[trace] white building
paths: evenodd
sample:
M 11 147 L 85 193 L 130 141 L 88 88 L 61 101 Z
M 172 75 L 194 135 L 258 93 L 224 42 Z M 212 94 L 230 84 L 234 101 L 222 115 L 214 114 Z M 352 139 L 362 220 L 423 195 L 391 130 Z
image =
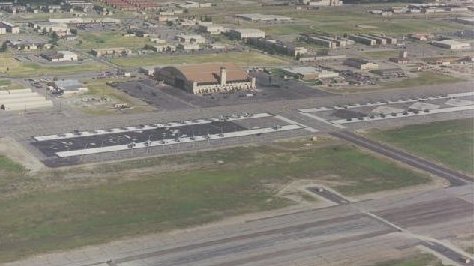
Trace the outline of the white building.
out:
M 4 34 L 8 33 L 15 34 L 19 34 L 20 30 L 19 27 L 7 22 L 1 21 L 0 22 L 0 34 Z
M 340 75 L 336 72 L 327 70 L 319 68 L 313 67 L 291 67 L 289 68 L 283 68 L 282 70 L 291 75 L 294 76 L 298 77 L 299 79 L 308 80 L 331 78 L 337 77 Z
M 201 48 L 199 44 L 197 43 L 179 43 L 177 47 L 179 49 L 186 51 L 196 51 L 200 49 Z
M 265 38 L 265 32 L 261 30 L 257 29 L 247 28 L 241 28 L 239 29 L 231 29 L 229 32 L 230 35 L 239 39 L 256 38 Z
M 60 80 L 56 81 L 54 85 L 55 89 L 62 91 L 66 94 L 83 93 L 88 91 L 88 88 L 82 83 L 77 80 L 70 79 L 68 80 Z
M 55 52 L 44 54 L 41 56 L 48 60 L 52 62 L 65 62 L 78 61 L 78 55 L 75 53 L 68 51 L 57 51 L 59 52 Z
M 200 25 L 199 27 L 200 31 L 208 33 L 212 35 L 215 35 L 220 34 L 225 31 L 225 28 L 223 26 L 217 25 Z

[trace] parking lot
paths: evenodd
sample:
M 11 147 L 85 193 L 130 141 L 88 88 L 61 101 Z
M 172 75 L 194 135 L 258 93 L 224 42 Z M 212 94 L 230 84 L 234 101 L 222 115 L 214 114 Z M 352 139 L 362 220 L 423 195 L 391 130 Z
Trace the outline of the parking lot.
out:
M 461 93 L 459 94 L 445 94 L 428 97 L 420 97 L 404 98 L 382 101 L 375 101 L 345 105 L 327 106 L 304 109 L 299 109 L 300 113 L 306 116 L 338 126 L 346 124 L 361 122 L 366 122 L 389 119 L 433 114 L 454 112 L 474 109 L 474 94 L 470 93 Z
M 162 147 L 161 152 L 172 151 L 173 147 L 188 144 L 186 148 L 197 148 L 199 142 L 210 143 L 210 142 L 223 144 L 220 140 L 231 139 L 244 139 L 249 137 L 302 129 L 304 126 L 293 123 L 284 118 L 266 113 L 252 114 L 243 113 L 215 118 L 191 120 L 156 124 L 151 124 L 91 131 L 76 131 L 59 134 L 43 136 L 34 136 L 30 143 L 43 155 L 46 163 L 52 166 L 76 163 L 83 160 L 83 156 L 112 153 L 135 150 L 144 150 L 147 154 L 152 147 Z

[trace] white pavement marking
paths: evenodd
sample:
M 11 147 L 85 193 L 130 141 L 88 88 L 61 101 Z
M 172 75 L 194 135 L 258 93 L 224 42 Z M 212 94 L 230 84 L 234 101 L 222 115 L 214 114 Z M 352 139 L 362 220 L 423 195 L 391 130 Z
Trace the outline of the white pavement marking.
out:
M 275 115 L 274 118 L 276 118 L 288 123 L 289 124 L 294 125 L 298 125 L 302 127 L 306 130 L 314 133 L 317 132 L 318 132 L 318 130 L 303 124 L 297 122 L 287 118 L 279 115 Z
M 144 127 L 134 127 L 114 128 L 109 130 L 105 130 L 85 131 L 74 133 L 68 133 L 51 135 L 43 136 L 38 136 L 32 137 L 37 141 L 57 140 L 78 137 L 91 136 L 95 136 L 113 133 L 120 133 L 137 131 L 154 130 L 152 129 L 171 127 L 178 127 L 190 125 L 204 124 L 208 124 L 214 121 L 220 121 L 220 118 L 212 118 L 208 119 L 200 119 L 188 121 L 178 122 L 171 122 L 164 124 L 154 124 L 144 125 Z M 231 116 L 225 119 L 228 121 L 235 121 L 247 119 L 254 119 L 268 117 L 273 116 L 268 113 L 259 113 L 248 116 Z
M 474 110 L 474 105 L 469 105 L 471 106 L 458 106 L 449 108 L 433 109 L 428 112 L 420 111 L 417 113 L 412 113 L 410 112 L 404 115 L 403 113 L 395 113 L 395 116 L 389 115 L 384 116 L 386 117 L 382 117 L 378 116 L 373 118 L 367 117 L 363 117 L 362 120 L 355 118 L 351 119 L 350 121 L 346 119 L 344 119 L 329 121 L 332 123 L 341 125 L 342 124 L 354 123 L 361 122 L 367 122 L 380 120 L 400 118 L 408 117 L 413 116 L 418 116 L 435 114 L 442 113 L 446 113 L 462 111 L 469 110 Z
M 339 128 L 345 128 L 345 127 L 339 124 L 335 124 L 325 119 L 309 113 L 300 112 L 300 114 L 311 118 L 319 121 L 333 126 Z
M 449 94 L 448 93 L 448 97 L 463 97 L 470 96 L 474 96 L 474 92 L 465 92 L 465 93 Z
M 248 136 L 250 135 L 271 133 L 281 131 L 286 131 L 300 129 L 304 127 L 297 125 L 286 125 L 278 128 L 266 128 L 246 130 L 221 134 L 217 134 L 209 135 L 209 140 L 223 139 L 227 138 Z M 94 154 L 106 152 L 120 151 L 125 150 L 130 150 L 129 144 L 124 145 L 118 145 L 96 148 L 90 148 L 78 150 L 70 151 L 64 151 L 56 152 L 56 155 L 60 157 L 69 157 L 74 156 Z M 181 138 L 180 137 L 179 142 L 172 140 L 155 141 L 135 143 L 134 149 L 151 147 L 160 146 L 172 145 L 182 143 L 188 143 L 208 140 L 208 138 L 201 136 L 196 136 L 193 140 L 191 137 Z

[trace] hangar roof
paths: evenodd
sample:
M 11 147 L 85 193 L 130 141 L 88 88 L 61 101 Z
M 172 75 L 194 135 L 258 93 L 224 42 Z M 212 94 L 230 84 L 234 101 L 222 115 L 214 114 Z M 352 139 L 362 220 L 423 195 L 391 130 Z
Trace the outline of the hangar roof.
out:
M 201 64 L 185 65 L 177 66 L 176 69 L 180 71 L 184 76 L 187 80 L 196 82 L 201 83 L 201 82 L 212 83 L 219 82 L 220 70 L 221 66 L 226 68 L 226 77 L 228 81 L 246 80 L 248 77 L 247 73 L 242 68 L 235 64 L 231 63 L 207 63 L 205 64 Z

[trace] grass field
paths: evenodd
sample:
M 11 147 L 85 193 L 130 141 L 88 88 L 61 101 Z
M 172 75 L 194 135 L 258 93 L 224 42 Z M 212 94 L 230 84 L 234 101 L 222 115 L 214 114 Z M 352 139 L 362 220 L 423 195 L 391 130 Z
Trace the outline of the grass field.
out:
M 441 163 L 456 170 L 462 171 L 474 176 L 474 157 L 473 153 L 474 133 L 474 125 L 472 119 L 464 119 L 462 120 L 456 120 L 440 122 L 436 122 L 428 124 L 407 126 L 402 128 L 384 131 L 378 131 L 371 133 L 371 136 L 399 147 L 424 157 Z
M 375 264 L 374 266 L 441 266 L 445 265 L 441 262 L 442 261 L 433 255 L 429 254 L 420 254 L 414 256 L 403 259 L 392 260 Z
M 399 53 L 399 51 L 395 50 L 386 50 L 382 51 L 367 51 L 362 54 L 369 59 L 376 59 L 374 60 L 380 59 L 384 60 L 383 59 L 387 60 L 392 57 L 397 57 Z
M 4 86 L 11 85 L 11 81 L 9 80 L 4 79 L 0 79 L 0 86 Z
M 293 8 L 269 6 L 262 6 L 257 3 L 249 5 L 240 5 L 229 2 L 224 5 L 219 5 L 211 10 L 199 9 L 191 11 L 194 14 L 212 16 L 214 21 L 218 23 L 223 23 L 223 22 L 245 27 L 257 27 L 266 30 L 268 34 L 276 36 L 283 35 L 294 35 L 296 30 L 300 33 L 310 33 L 323 32 L 340 35 L 346 33 L 381 33 L 398 36 L 419 32 L 439 32 L 460 30 L 469 27 L 441 18 L 431 19 L 427 20 L 425 16 L 395 16 L 388 18 L 368 14 L 366 10 L 374 8 L 377 5 L 357 5 L 326 8 L 322 8 L 318 10 L 302 10 L 298 11 Z M 237 13 L 257 13 L 288 16 L 295 20 L 291 23 L 276 23 L 272 24 L 266 23 L 251 23 L 244 21 L 232 19 L 232 15 Z M 359 24 L 374 26 L 374 29 L 357 28 Z M 391 6 L 397 4 L 386 4 L 385 7 Z
M 420 72 L 417 77 L 401 80 L 403 81 L 391 82 L 380 85 L 384 88 L 405 88 L 418 86 L 429 85 L 435 85 L 447 83 L 453 84 L 454 83 L 464 81 L 463 79 L 443 74 L 439 73 L 429 72 Z
M 98 32 L 96 33 L 81 33 L 79 34 L 81 42 L 77 47 L 83 49 L 102 48 L 119 47 L 123 47 L 133 49 L 140 49 L 144 47 L 146 43 L 150 43 L 148 38 L 134 37 L 125 37 L 119 32 Z
M 353 147 L 333 141 L 327 141 L 319 145 L 305 146 L 303 142 L 293 145 L 280 145 L 232 148 L 218 151 L 158 158 L 151 158 L 119 163 L 102 164 L 96 167 L 89 167 L 44 173 L 44 178 L 31 181 L 32 185 L 22 185 L 23 192 L 10 181 L 0 201 L 0 261 L 7 261 L 28 255 L 60 249 L 66 249 L 103 242 L 131 235 L 137 235 L 190 226 L 218 220 L 228 216 L 277 208 L 293 204 L 288 199 L 277 197 L 278 188 L 292 180 L 312 179 L 337 185 L 332 187 L 350 196 L 430 182 L 429 177 L 416 173 L 392 163 L 362 152 Z M 11 175 L 17 175 L 17 166 L 8 162 L 0 164 L 5 174 L 0 179 L 12 180 Z M 217 164 L 216 160 L 222 160 L 225 164 Z M 340 161 L 345 161 L 342 168 Z
M 134 67 L 160 65 L 191 64 L 207 63 L 214 62 L 232 62 L 243 66 L 266 65 L 285 65 L 289 63 L 287 61 L 278 57 L 266 55 L 258 52 L 230 52 L 228 53 L 205 54 L 175 55 L 158 55 L 160 54 L 153 55 L 130 57 L 115 58 L 110 61 L 115 64 L 125 67 Z
M 0 54 L 0 73 L 4 73 L 11 77 L 29 77 L 36 76 L 53 75 L 51 76 L 60 75 L 77 74 L 83 72 L 87 72 L 102 71 L 108 68 L 106 65 L 100 64 L 96 62 L 86 63 L 75 65 L 66 65 L 56 66 L 42 65 L 34 63 L 23 63 L 18 61 L 13 58 L 13 55 L 7 53 L 5 54 Z
M 0 79 L 0 91 L 3 90 L 13 90 L 22 89 L 26 88 L 24 86 L 20 84 L 7 79 Z

